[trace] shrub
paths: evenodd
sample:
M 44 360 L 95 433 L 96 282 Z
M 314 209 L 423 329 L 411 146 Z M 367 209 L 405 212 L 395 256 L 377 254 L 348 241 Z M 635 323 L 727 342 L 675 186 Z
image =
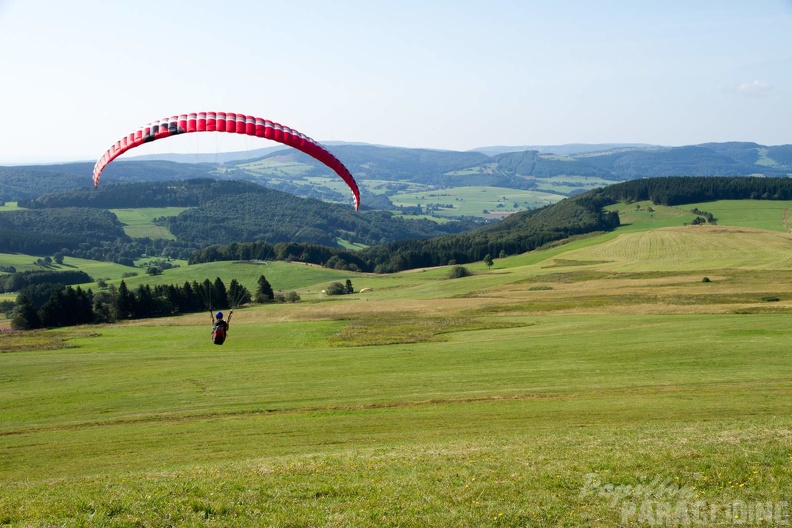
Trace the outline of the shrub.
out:
M 328 295 L 342 295 L 346 293 L 346 289 L 345 285 L 339 282 L 333 282 L 326 288 L 325 293 Z
M 448 278 L 452 279 L 466 277 L 471 275 L 471 272 L 465 267 L 460 265 L 456 265 L 451 268 L 448 273 Z
M 300 295 L 296 292 L 295 291 L 291 291 L 286 294 L 286 301 L 289 302 L 293 303 L 295 302 L 299 302 L 301 299 Z

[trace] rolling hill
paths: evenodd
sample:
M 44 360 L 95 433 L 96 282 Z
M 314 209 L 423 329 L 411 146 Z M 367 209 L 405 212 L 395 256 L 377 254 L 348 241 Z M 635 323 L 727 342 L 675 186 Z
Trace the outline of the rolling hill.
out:
M 501 147 L 491 155 L 481 151 L 464 152 L 351 144 L 334 144 L 328 147 L 351 171 L 363 188 L 363 204 L 372 203 L 376 196 L 390 197 L 404 191 L 404 185 L 412 184 L 432 187 L 489 186 L 516 189 L 554 190 L 546 185 L 554 178 L 564 178 L 559 193 L 570 196 L 590 189 L 580 179 L 616 182 L 639 178 L 665 176 L 747 176 L 786 177 L 792 173 L 792 145 L 768 146 L 745 142 L 726 142 L 676 147 L 632 146 L 600 150 L 609 146 L 564 148 L 560 145 L 557 153 L 540 150 L 505 151 Z M 181 163 L 159 160 L 118 159 L 106 169 L 103 182 L 169 181 L 204 177 L 255 180 L 269 187 L 298 195 L 333 201 L 346 201 L 346 194 L 315 183 L 317 178 L 334 179 L 329 170 L 308 156 L 293 150 L 267 149 L 262 157 L 240 160 L 224 159 L 221 163 Z M 91 163 L 70 163 L 66 164 L 0 167 L 0 202 L 34 198 L 46 192 L 70 190 L 90 185 Z M 387 208 L 387 201 L 382 201 L 377 208 Z

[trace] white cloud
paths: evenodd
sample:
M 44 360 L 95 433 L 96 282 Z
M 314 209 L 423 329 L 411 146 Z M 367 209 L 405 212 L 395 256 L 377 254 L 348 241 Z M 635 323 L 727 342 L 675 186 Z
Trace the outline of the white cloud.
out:
M 756 96 L 763 95 L 770 90 L 770 84 L 766 81 L 757 79 L 750 82 L 741 83 L 735 87 L 735 91 L 740 94 Z

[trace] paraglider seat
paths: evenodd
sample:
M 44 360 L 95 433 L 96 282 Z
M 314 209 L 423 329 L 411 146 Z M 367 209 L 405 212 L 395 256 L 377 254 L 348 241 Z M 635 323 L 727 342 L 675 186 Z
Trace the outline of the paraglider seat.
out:
M 225 329 L 219 326 L 216 326 L 213 331 L 212 336 L 212 340 L 215 345 L 222 345 L 226 338 L 226 334 Z

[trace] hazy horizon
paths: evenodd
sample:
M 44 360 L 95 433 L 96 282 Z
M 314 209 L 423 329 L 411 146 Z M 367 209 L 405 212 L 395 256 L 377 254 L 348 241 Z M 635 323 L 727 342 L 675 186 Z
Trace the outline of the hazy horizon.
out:
M 0 165 L 96 160 L 115 142 L 146 123 L 172 115 L 202 111 L 240 112 L 277 121 L 318 140 L 459 151 L 498 146 L 633 143 L 672 146 L 744 140 L 765 145 L 789 144 L 792 109 L 792 1 L 760 0 L 756 2 L 602 1 L 521 2 L 516 0 L 371 3 L 362 0 L 216 3 L 207 0 L 127 3 L 0 0 L 0 45 L 13 52 L 0 55 L 4 124 L 0 133 Z M 169 152 L 234 152 L 273 146 L 265 140 L 231 134 L 193 134 L 143 146 L 124 156 Z

